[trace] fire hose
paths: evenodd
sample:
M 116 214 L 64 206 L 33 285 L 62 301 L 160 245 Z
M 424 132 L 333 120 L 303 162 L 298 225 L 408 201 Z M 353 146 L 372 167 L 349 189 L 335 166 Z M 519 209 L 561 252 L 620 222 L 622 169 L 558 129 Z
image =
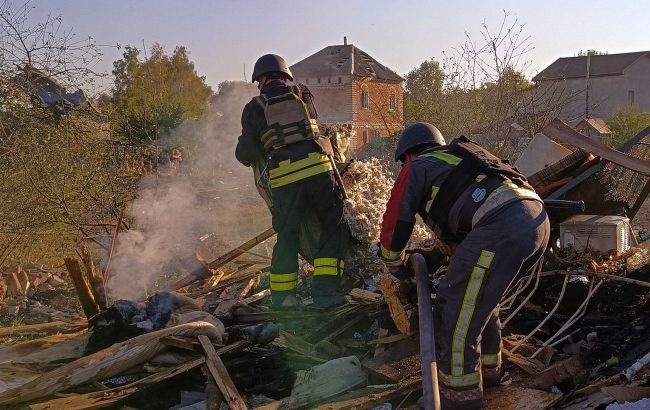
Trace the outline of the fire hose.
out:
M 407 261 L 407 266 L 415 276 L 417 285 L 417 291 L 419 323 L 420 357 L 422 375 L 424 410 L 440 410 L 440 398 L 438 384 L 438 376 L 435 346 L 435 341 L 431 295 L 431 291 L 427 264 L 424 256 L 419 253 L 415 253 L 410 255 Z M 439 260 L 442 265 L 442 256 Z

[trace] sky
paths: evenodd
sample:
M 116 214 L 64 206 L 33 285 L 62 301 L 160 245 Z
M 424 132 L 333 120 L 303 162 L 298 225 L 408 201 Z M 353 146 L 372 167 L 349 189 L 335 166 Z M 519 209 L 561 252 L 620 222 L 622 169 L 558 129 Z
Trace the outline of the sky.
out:
M 327 0 L 323 1 L 253 0 L 33 0 L 31 18 L 35 22 L 50 14 L 62 16 L 64 26 L 81 38 L 92 36 L 105 53 L 97 70 L 110 72 L 113 61 L 119 58 L 122 52 L 116 45 L 133 45 L 141 49 L 158 42 L 169 51 L 180 44 L 186 46 L 198 71 L 214 89 L 223 80 L 244 80 L 244 72 L 249 77 L 256 58 L 267 53 L 280 54 L 292 64 L 329 45 L 342 44 L 344 38 L 402 76 L 429 58 L 443 59 L 443 52 L 460 47 L 466 40 L 465 34 L 478 41 L 482 22 L 497 30 L 505 12 L 522 23 L 533 47 L 526 57 L 530 62 L 529 78 L 560 57 L 574 55 L 580 50 L 594 49 L 614 53 L 650 50 L 650 1 L 494 0 L 471 1 L 405 0 Z M 23 1 L 9 0 L 19 5 Z

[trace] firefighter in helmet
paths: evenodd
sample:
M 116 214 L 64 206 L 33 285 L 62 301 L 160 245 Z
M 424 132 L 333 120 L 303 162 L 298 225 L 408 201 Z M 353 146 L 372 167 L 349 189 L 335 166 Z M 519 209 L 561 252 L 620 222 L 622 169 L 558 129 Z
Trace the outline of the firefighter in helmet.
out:
M 312 295 L 315 307 L 329 307 L 343 302 L 339 281 L 344 269 L 343 238 L 347 228 L 343 218 L 343 206 L 342 195 L 333 174 L 332 149 L 328 139 L 319 135 L 312 95 L 306 87 L 288 85 L 294 79 L 287 62 L 278 55 L 268 54 L 259 58 L 255 64 L 251 80 L 256 83 L 261 93 L 245 106 L 242 115 L 242 130 L 235 152 L 237 160 L 247 166 L 257 166 L 259 177 L 267 180 L 271 192 L 266 204 L 271 205 L 272 225 L 277 234 L 277 241 L 274 247 L 270 275 L 270 287 L 274 305 L 288 307 L 297 306 L 297 300 L 295 296 L 298 276 L 299 229 L 306 212 L 316 214 L 322 229 L 314 261 Z
M 396 149 L 395 160 L 402 162 L 403 166 L 392 190 L 382 222 L 380 252 L 388 269 L 397 276 L 404 275 L 404 249 L 411 234 L 418 214 L 433 231 L 439 240 L 451 245 L 442 247 L 448 249 L 456 245 L 447 270 L 437 289 L 435 314 L 434 319 L 442 408 L 477 409 L 483 405 L 483 388 L 499 384 L 501 372 L 501 332 L 499 318 L 499 302 L 517 275 L 534 273 L 541 268 L 542 259 L 549 237 L 549 223 L 540 198 L 516 169 L 466 138 L 461 137 L 447 144 L 439 130 L 428 123 L 416 123 L 406 128 L 401 135 Z

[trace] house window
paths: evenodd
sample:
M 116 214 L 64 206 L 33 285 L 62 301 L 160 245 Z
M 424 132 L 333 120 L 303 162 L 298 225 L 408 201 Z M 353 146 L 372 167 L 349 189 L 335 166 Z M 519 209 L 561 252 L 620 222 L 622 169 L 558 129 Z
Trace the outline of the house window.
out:
M 629 90 L 628 93 L 628 101 L 629 105 L 634 105 L 635 103 L 635 97 L 634 92 L 633 90 Z
M 328 84 L 332 83 L 331 82 L 331 77 L 328 77 Z
M 342 82 L 342 78 L 340 77 L 338 77 L 338 83 L 341 84 Z
M 367 90 L 362 90 L 361 95 L 361 107 L 364 109 L 368 109 L 369 105 L 369 94 Z
M 395 94 L 391 94 L 389 98 L 389 110 L 394 111 L 396 110 L 396 106 L 397 106 L 396 102 L 396 98 Z
M 317 79 L 317 83 L 320 84 L 321 84 L 321 79 L 319 76 Z
M 369 131 L 365 130 L 363 132 L 362 142 L 364 146 L 365 145 L 369 142 L 368 136 L 368 132 Z

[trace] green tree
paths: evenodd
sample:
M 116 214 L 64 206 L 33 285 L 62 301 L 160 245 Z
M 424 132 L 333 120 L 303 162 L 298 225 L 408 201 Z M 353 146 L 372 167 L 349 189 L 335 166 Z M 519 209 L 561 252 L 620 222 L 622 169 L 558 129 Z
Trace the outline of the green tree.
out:
M 201 115 L 212 92 L 211 88 L 205 83 L 205 77 L 198 75 L 185 47 L 176 47 L 170 57 L 159 44 L 154 44 L 150 51 L 150 55 L 143 60 L 140 57 L 140 49 L 127 45 L 123 54 L 123 58 L 114 62 L 113 74 L 115 78 L 112 103 L 112 117 L 117 132 L 129 141 L 144 142 L 156 140 L 160 134 L 178 126 L 184 120 L 197 117 Z
M 626 142 L 640 132 L 650 126 L 650 113 L 642 112 L 640 108 L 636 105 L 632 105 L 627 107 L 618 109 L 607 121 L 607 123 L 614 134 L 613 137 L 613 146 L 617 147 Z

